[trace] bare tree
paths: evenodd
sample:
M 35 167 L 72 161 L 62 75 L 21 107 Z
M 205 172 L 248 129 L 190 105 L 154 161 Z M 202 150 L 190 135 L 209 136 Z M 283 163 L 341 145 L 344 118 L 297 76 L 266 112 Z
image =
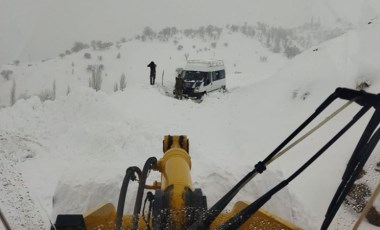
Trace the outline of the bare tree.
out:
M 75 52 L 79 52 L 81 50 L 86 49 L 90 47 L 89 45 L 81 42 L 75 42 L 72 48 L 71 47 L 71 51 L 74 53 Z
M 43 102 L 47 100 L 54 100 L 53 97 L 53 91 L 49 89 L 44 89 L 46 90 L 42 90 L 38 95 L 42 103 Z
M 145 27 L 143 31 L 143 32 L 142 36 L 148 38 L 152 40 L 156 35 L 155 31 L 151 28 L 149 27 Z
M 54 79 L 53 84 L 53 100 L 55 100 L 56 96 L 56 82 Z
M 91 40 L 91 46 L 93 50 L 96 50 L 97 48 L 97 41 L 93 40 L 92 42 Z
M 287 46 L 284 51 L 285 55 L 289 58 L 293 58 L 294 57 L 300 53 L 301 53 L 301 52 L 298 47 L 294 46 Z
M 11 106 L 13 106 L 15 104 L 16 100 L 16 83 L 14 79 L 13 82 L 11 91 L 10 102 Z
M 114 85 L 114 92 L 116 92 L 120 89 L 118 89 L 118 84 L 117 81 Z
M 126 77 L 124 73 L 123 73 L 120 78 L 120 85 L 119 83 L 120 87 L 120 90 L 123 91 L 126 87 Z
M 102 79 L 102 74 L 100 66 L 96 65 L 98 66 L 94 66 L 94 68 L 92 70 L 92 76 L 89 80 L 89 86 L 97 91 L 99 91 L 101 89 Z
M 84 58 L 89 59 L 91 59 L 91 54 L 89 53 L 85 53 L 84 56 Z
M 66 95 L 69 95 L 71 91 L 70 85 L 67 86 Z
M 2 75 L 5 80 L 9 80 L 10 79 L 10 75 L 14 72 L 11 70 L 2 70 L 0 74 Z

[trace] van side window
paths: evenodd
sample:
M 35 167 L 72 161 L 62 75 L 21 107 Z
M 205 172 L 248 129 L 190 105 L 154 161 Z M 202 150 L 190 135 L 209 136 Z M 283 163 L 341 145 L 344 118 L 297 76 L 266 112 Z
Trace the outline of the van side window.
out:
M 225 72 L 224 70 L 221 70 L 213 72 L 213 81 L 218 81 L 216 80 L 224 79 L 225 77 Z
M 219 71 L 220 73 L 220 79 L 224 79 L 225 77 L 225 70 L 221 70 Z
M 216 71 L 214 72 L 215 76 L 215 80 L 220 80 L 220 71 Z

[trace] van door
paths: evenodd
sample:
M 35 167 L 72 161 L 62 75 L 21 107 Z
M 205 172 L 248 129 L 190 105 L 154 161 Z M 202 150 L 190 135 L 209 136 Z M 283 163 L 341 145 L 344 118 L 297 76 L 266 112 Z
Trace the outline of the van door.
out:
M 217 72 L 219 72 L 218 83 L 219 81 L 218 86 L 219 86 L 218 89 L 223 87 L 224 88 L 226 87 L 226 83 L 225 70 L 223 69 Z
M 210 88 L 209 86 L 209 91 L 212 91 L 216 89 L 215 86 L 215 80 L 216 82 L 215 76 L 215 72 L 210 72 L 211 79 Z
M 225 81 L 224 70 L 221 70 L 213 72 L 213 79 L 212 86 L 213 90 L 216 90 L 220 88 L 225 85 Z
M 209 92 L 213 90 L 212 75 L 211 71 L 210 73 L 209 71 L 206 75 L 206 76 L 203 83 L 204 88 L 203 88 L 202 92 Z

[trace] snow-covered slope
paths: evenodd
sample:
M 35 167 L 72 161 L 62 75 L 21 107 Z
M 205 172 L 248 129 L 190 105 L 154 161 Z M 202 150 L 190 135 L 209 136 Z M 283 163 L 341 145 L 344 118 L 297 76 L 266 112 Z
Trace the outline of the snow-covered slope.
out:
M 126 75 L 127 85 L 134 86 L 142 80 L 149 82 L 149 69 L 145 66 L 153 59 L 157 64 L 157 82 L 166 87 L 172 87 L 176 74 L 176 68 L 185 67 L 187 54 L 189 59 L 215 58 L 224 60 L 230 79 L 230 90 L 239 85 L 247 85 L 269 77 L 278 67 L 289 61 L 281 55 L 274 54 L 262 46 L 258 41 L 246 37 L 241 34 L 224 34 L 216 43 L 216 48 L 212 48 L 210 44 L 216 41 L 204 41 L 200 39 L 191 39 L 183 37 L 176 37 L 170 42 L 147 41 L 143 42 L 134 40 L 122 44 L 119 49 L 114 46 L 107 50 L 98 50 L 86 49 L 74 54 L 31 63 L 22 63 L 18 66 L 6 65 L 1 66 L 0 71 L 9 70 L 13 72 L 8 81 L 0 77 L 0 105 L 9 106 L 12 86 L 14 78 L 16 85 L 16 98 L 23 94 L 27 96 L 37 95 L 44 90 L 52 90 L 55 81 L 57 93 L 57 97 L 65 96 L 68 88 L 74 90 L 79 87 L 88 86 L 88 81 L 91 76 L 91 71 L 86 70 L 89 65 L 103 65 L 102 78 L 102 91 L 109 93 L 114 92 L 114 84 L 118 83 L 122 74 Z M 247 81 L 233 80 L 241 78 L 244 74 L 250 76 Z M 261 62 L 259 57 L 268 57 L 268 62 Z M 83 58 L 85 53 L 92 55 L 90 59 Z M 179 45 L 183 46 L 182 50 L 178 50 Z
M 368 81 L 371 85 L 367 91 L 380 93 L 380 76 L 377 62 L 380 48 L 377 44 L 380 33 L 379 23 L 375 22 L 371 24 L 309 50 L 290 61 L 278 55 L 271 54 L 258 44 L 241 37 L 225 37 L 229 45 L 201 53 L 192 52 L 191 46 L 205 46 L 199 41 L 179 40 L 190 53 L 190 58 L 216 58 L 226 60 L 228 93 L 213 93 L 206 96 L 203 102 L 199 104 L 189 100 L 180 101 L 166 95 L 171 89 L 176 68 L 185 64 L 184 51 L 180 52 L 173 44 L 154 42 L 131 42 L 123 44 L 122 48 L 92 54 L 93 58 L 89 60 L 82 58 L 86 51 L 61 59 L 54 59 L 31 66 L 21 66 L 14 70 L 21 77 L 18 86 L 37 91 L 41 88 L 33 88 L 36 82 L 51 87 L 53 76 L 57 83 L 58 100 L 41 103 L 37 97 L 18 101 L 14 106 L 0 110 L 1 162 L 6 162 L 0 168 L 13 187 L 28 188 L 37 212 L 25 209 L 26 215 L 13 206 L 18 192 L 1 186 L 0 200 L 15 229 L 34 228 L 33 224 L 43 221 L 48 225 L 44 209 L 54 222 L 56 213 L 80 213 L 104 201 L 116 202 L 125 169 L 132 165 L 142 166 L 146 159 L 151 156 L 161 157 L 162 139 L 165 134 L 186 134 L 190 140 L 190 154 L 192 158 L 192 175 L 195 186 L 203 189 L 210 206 L 226 192 L 260 160 L 264 158 L 322 102 L 337 87 L 355 88 L 359 81 Z M 366 122 L 361 122 L 328 152 L 290 185 L 272 198 L 265 208 L 306 229 L 318 229 L 331 198 L 340 181 L 341 175 Z M 267 172 L 259 176 L 242 191 L 236 199 L 253 200 L 285 178 L 321 147 L 346 120 L 350 119 L 359 106 L 353 105 L 312 137 L 269 166 Z M 98 61 L 95 57 L 101 55 L 104 68 L 104 91 L 96 92 L 86 87 L 88 76 L 84 67 Z M 331 229 L 350 229 L 358 216 L 348 208 L 342 207 Z M 365 178 L 372 189 L 379 180 L 379 173 L 372 169 L 380 159 L 378 146 L 367 164 Z M 165 69 L 164 84 L 149 86 L 147 65 L 152 59 L 157 63 L 159 76 Z M 127 77 L 127 88 L 122 92 L 112 93 L 113 85 L 123 72 Z M 17 172 L 22 172 L 22 181 L 11 179 Z M 268 56 L 268 62 L 260 62 L 260 56 Z M 71 85 L 71 92 L 65 97 L 66 86 Z M 1 84 L 1 91 L 8 89 L 10 85 Z M 116 58 L 117 52 L 121 52 L 121 59 Z M 336 109 L 342 102 L 333 105 Z M 36 218 L 30 218 L 29 211 Z
M 355 26 L 365 23 L 370 19 L 378 17 L 380 6 L 377 0 L 241 0 L 237 3 L 233 1 L 210 0 L 206 1 L 198 0 L 184 0 L 179 2 L 168 0 L 154 0 L 132 1 L 114 0 L 110 1 L 90 0 L 79 2 L 75 0 L 57 1 L 35 0 L 31 6 L 28 0 L 17 0 L 13 1 L 1 0 L 0 5 L 0 30 L 2 34 L 0 38 L 0 64 L 10 63 L 15 60 L 19 60 L 23 62 L 55 56 L 65 50 L 77 41 L 89 42 L 95 40 L 116 41 L 123 37 L 129 38 L 142 31 L 145 26 L 149 26 L 157 30 L 169 26 L 175 26 L 180 29 L 191 28 L 207 25 L 225 26 L 227 24 L 242 24 L 246 22 L 250 24 L 255 24 L 260 21 L 275 26 L 280 26 L 288 28 L 300 25 L 314 18 L 315 21 L 319 20 L 323 25 L 333 27 L 341 23 L 350 23 Z

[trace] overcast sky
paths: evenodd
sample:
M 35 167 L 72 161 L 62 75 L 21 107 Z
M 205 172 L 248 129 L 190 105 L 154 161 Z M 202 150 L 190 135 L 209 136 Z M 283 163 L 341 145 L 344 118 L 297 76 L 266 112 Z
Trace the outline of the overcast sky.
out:
M 322 23 L 332 24 L 339 19 L 348 21 L 354 24 L 368 17 L 376 17 L 377 11 L 370 15 L 361 16 L 362 9 L 378 4 L 376 0 L 242 0 L 235 1 L 227 0 L 101 0 L 0 0 L 0 65 L 11 62 L 15 60 L 30 61 L 53 57 L 70 48 L 75 41 L 87 42 L 99 39 L 113 42 L 123 37 L 130 38 L 141 32 L 145 26 L 149 26 L 156 30 L 169 26 L 175 26 L 179 28 L 195 28 L 200 26 L 213 25 L 224 26 L 228 24 L 241 24 L 245 22 L 249 24 L 254 24 L 258 21 L 266 22 L 272 25 L 277 25 L 289 27 L 301 24 L 306 21 L 310 20 L 311 16 L 321 19 Z

